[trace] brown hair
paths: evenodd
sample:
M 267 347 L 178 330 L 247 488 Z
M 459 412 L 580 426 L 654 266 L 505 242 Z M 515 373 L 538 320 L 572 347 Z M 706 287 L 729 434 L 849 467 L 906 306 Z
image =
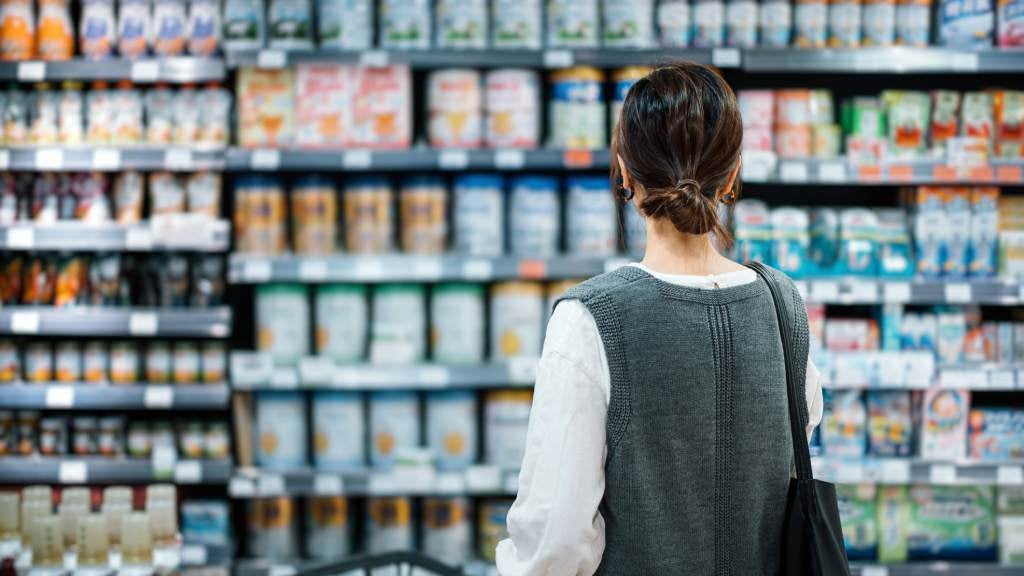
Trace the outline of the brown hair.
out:
M 718 204 L 721 200 L 731 205 L 739 196 L 739 177 L 735 179 L 733 189 L 719 198 L 719 193 L 727 184 L 739 160 L 743 136 L 741 116 L 734 93 L 721 76 L 710 67 L 690 62 L 685 62 L 657 68 L 630 88 L 624 101 L 620 117 L 612 138 L 612 177 L 622 195 L 620 169 L 617 157 L 621 157 L 634 186 L 639 188 L 637 209 L 650 218 L 668 218 L 679 232 L 697 235 L 714 232 L 721 245 L 729 247 L 733 239 L 719 217 Z

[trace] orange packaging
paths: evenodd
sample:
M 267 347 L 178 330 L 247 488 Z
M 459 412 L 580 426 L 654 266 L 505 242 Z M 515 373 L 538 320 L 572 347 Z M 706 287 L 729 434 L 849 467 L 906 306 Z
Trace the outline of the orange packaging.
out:
M 296 73 L 296 133 L 295 144 L 300 147 L 319 148 L 340 148 L 344 146 L 347 131 L 351 122 L 351 72 L 347 67 L 330 64 L 299 66 Z
M 31 0 L 0 0 L 0 59 L 7 61 L 14 61 L 27 60 L 34 57 L 35 34 L 35 25 L 33 8 Z
M 268 70 L 244 69 L 239 72 L 237 81 L 238 107 L 237 119 L 239 144 L 244 147 L 277 146 L 290 146 L 294 136 L 294 111 L 295 107 L 294 90 L 295 76 L 293 70 Z
M 997 151 L 997 155 L 1002 158 L 1018 158 L 1024 156 L 1024 92 L 1017 91 L 999 90 L 994 93 L 994 106 L 996 130 L 995 135 Z
M 383 148 L 409 148 L 412 138 L 412 81 L 409 66 L 392 66 L 384 68 L 353 68 L 353 93 L 351 105 L 353 114 L 351 130 L 347 136 L 348 144 L 354 147 Z
M 781 126 L 776 129 L 775 138 L 775 150 L 779 157 L 787 159 L 807 158 L 811 156 L 812 150 L 812 131 L 810 126 Z
M 70 16 L 67 0 L 39 0 L 39 14 L 37 36 L 37 54 L 42 60 L 54 61 L 70 59 L 73 55 L 74 49 L 74 33 Z
M 780 90 L 775 93 L 775 117 L 777 126 L 806 126 L 810 123 L 811 109 L 811 91 L 804 89 L 797 89 L 793 90 Z

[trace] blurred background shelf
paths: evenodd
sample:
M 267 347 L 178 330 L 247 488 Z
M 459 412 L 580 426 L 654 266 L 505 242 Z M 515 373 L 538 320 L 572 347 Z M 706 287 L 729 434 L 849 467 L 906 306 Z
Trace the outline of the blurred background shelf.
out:
M 78 221 L 61 221 L 50 224 L 27 222 L 0 227 L 0 250 L 48 250 L 59 251 L 70 250 L 147 252 L 172 249 L 176 250 L 200 252 L 224 252 L 230 248 L 231 225 L 227 220 L 212 220 L 200 226 L 189 228 L 189 234 L 169 234 L 150 223 L 142 223 L 134 225 L 124 225 L 108 223 L 94 224 Z
M 308 469 L 285 471 L 251 468 L 239 468 L 231 479 L 228 488 L 229 495 L 236 499 L 243 499 L 279 496 L 453 496 L 457 495 L 480 496 L 515 496 L 518 483 L 519 470 L 501 470 L 494 466 L 477 465 L 461 471 L 441 472 L 427 467 L 394 467 L 390 472 L 363 468 L 345 472 L 330 472 Z
M 743 71 L 769 73 L 797 72 L 845 74 L 870 73 L 898 74 L 909 73 L 1018 73 L 1024 71 L 1024 51 L 1009 49 L 961 50 L 932 47 L 923 48 L 895 47 L 863 48 L 852 49 L 807 49 L 785 48 L 781 49 L 763 48 L 743 51 Z
M 160 170 L 173 171 L 222 170 L 225 165 L 223 150 L 206 148 L 182 146 L 125 146 L 84 145 L 80 146 L 57 146 L 23 147 L 0 149 L 0 169 L 6 170 L 52 172 L 77 171 L 118 172 L 124 170 Z
M 432 170 L 453 171 L 469 169 L 490 170 L 517 170 L 606 169 L 609 163 L 608 149 L 596 150 L 524 149 L 490 150 L 433 149 L 422 147 L 405 150 L 378 150 L 360 149 L 344 150 L 256 149 L 228 148 L 226 158 L 226 169 L 230 171 L 303 171 L 312 170 L 333 172 L 394 171 L 411 171 Z
M 105 336 L 117 336 L 121 337 L 138 336 L 224 338 L 230 335 L 232 311 L 229 307 L 217 307 L 205 309 L 180 309 L 121 307 L 74 307 L 64 308 L 19 306 L 0 308 L 0 335 Z
M 129 80 L 139 83 L 165 82 L 170 83 L 199 83 L 226 80 L 227 70 L 222 58 L 173 57 L 156 59 L 152 58 L 133 60 L 118 58 L 95 60 L 80 58 L 51 62 L 33 61 L 0 63 L 0 80 L 9 81 L 37 82 L 47 80 Z
M 230 388 L 225 384 L 153 385 L 120 385 L 85 383 L 66 384 L 62 383 L 32 384 L 0 384 L 0 406 L 6 409 L 26 409 L 31 410 L 54 409 L 83 410 L 174 410 L 209 411 L 225 410 L 229 407 Z
M 226 484 L 231 475 L 232 465 L 231 460 L 179 460 L 162 475 L 155 471 L 153 462 L 147 459 L 91 458 L 56 457 L 0 457 L 0 484 L 34 484 L 41 483 L 59 485 L 90 484 L 96 485 L 115 484 L 146 484 L 154 482 L 171 480 L 178 484 L 196 484 L 219 485 Z
M 919 458 L 879 458 L 871 457 L 846 459 L 839 457 L 812 457 L 815 477 L 838 483 L 846 484 L 864 482 L 888 484 L 903 484 L 916 483 L 932 485 L 982 485 L 1019 486 L 1024 483 L 1024 460 L 989 461 L 967 460 L 945 462 L 924 460 Z

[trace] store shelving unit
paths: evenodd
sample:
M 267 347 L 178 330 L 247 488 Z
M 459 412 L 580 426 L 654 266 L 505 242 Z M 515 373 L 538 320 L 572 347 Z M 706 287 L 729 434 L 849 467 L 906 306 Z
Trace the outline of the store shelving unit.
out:
M 0 335 L 84 336 L 225 338 L 229 335 L 231 324 L 231 309 L 227 307 L 200 309 L 137 308 L 133 307 L 71 307 L 67 308 L 12 306 L 0 308 Z
M 178 484 L 192 484 L 221 485 L 226 484 L 231 475 L 232 465 L 231 460 L 179 460 L 170 464 L 166 470 L 158 471 L 153 461 L 146 459 L 103 458 L 99 457 L 80 458 L 70 457 L 4 457 L 0 466 L 0 484 L 45 484 L 64 485 L 87 484 L 95 485 L 116 484 L 144 484 L 171 480 Z
M 225 252 L 230 244 L 230 223 L 225 220 L 213 220 L 196 225 L 189 225 L 183 234 L 172 227 L 162 227 L 153 223 L 123 225 L 110 223 L 94 224 L 77 221 L 60 221 L 50 224 L 41 224 L 29 222 L 0 227 L 0 250 L 92 251 L 146 252 L 172 249 L 193 252 Z
M 744 71 L 764 73 L 781 73 L 785 72 L 845 74 L 856 73 L 889 73 L 894 74 L 917 73 L 1019 73 L 1024 67 L 1024 52 L 1011 49 L 967 50 L 939 48 L 890 47 L 862 48 L 852 49 L 820 49 L 816 50 L 759 48 L 755 50 L 744 50 L 742 67 Z
M 514 496 L 518 482 L 518 470 L 502 470 L 492 466 L 473 466 L 463 471 L 442 472 L 423 467 L 396 467 L 389 471 L 361 469 L 344 472 L 327 472 L 310 469 L 283 471 L 249 468 L 239 469 L 229 482 L 229 495 L 241 499 L 276 496 L 447 496 L 460 495 L 483 496 Z
M 815 477 L 839 483 L 874 482 L 888 484 L 904 484 L 915 483 L 935 485 L 981 485 L 1018 486 L 1024 483 L 1024 460 L 988 461 L 965 460 L 959 461 L 938 461 L 915 458 L 881 458 L 845 459 L 825 456 L 812 458 Z
M 76 58 L 65 61 L 44 62 L 40 61 L 0 62 L 0 80 L 28 82 L 72 80 L 86 81 L 99 80 L 128 80 L 138 83 L 166 82 L 171 83 L 199 83 L 225 80 L 227 71 L 222 58 L 175 57 L 171 58 L 148 58 L 135 60 L 118 58 L 95 60 Z
M 265 149 L 228 148 L 226 156 L 226 169 L 230 171 L 290 171 L 302 172 L 312 170 L 327 172 L 393 171 L 397 172 L 439 170 L 443 171 L 474 170 L 546 170 L 607 168 L 609 161 L 608 149 L 597 150 L 521 149 L 486 150 L 434 149 L 423 147 L 404 150 L 375 150 L 363 149 L 341 150 Z
M 210 148 L 182 146 L 153 146 L 143 145 L 123 147 L 85 145 L 77 146 L 20 147 L 0 149 L 0 170 L 52 172 L 79 171 L 114 172 L 129 170 L 187 172 L 205 170 L 223 170 L 225 165 L 223 150 Z
M 153 385 L 111 385 L 90 383 L 0 384 L 0 406 L 9 409 L 40 410 L 47 409 L 78 410 L 162 410 L 221 411 L 228 409 L 230 393 L 227 384 Z

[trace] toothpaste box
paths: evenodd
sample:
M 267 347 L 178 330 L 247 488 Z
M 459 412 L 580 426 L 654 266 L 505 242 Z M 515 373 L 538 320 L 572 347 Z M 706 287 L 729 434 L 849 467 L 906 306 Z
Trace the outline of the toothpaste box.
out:
M 945 208 L 945 189 L 926 187 L 919 187 L 917 191 L 914 218 L 914 238 L 918 273 L 926 277 L 938 277 L 942 275 L 947 248 L 948 234 L 947 214 Z
M 919 433 L 920 439 L 920 455 L 921 459 L 952 460 L 965 458 L 967 441 L 967 424 L 970 399 L 970 391 L 964 390 L 931 388 L 923 392 Z
M 909 488 L 909 512 L 907 518 L 907 560 L 995 561 L 997 557 L 997 532 L 995 520 L 995 493 L 991 486 L 940 486 L 914 485 Z
M 878 544 L 878 561 L 885 563 L 901 563 L 907 560 L 907 521 L 909 513 L 908 491 L 906 486 L 879 486 L 877 507 L 879 535 Z
M 986 340 L 981 309 L 977 306 L 966 306 L 962 308 L 965 324 L 965 333 L 963 343 L 963 360 L 967 362 L 976 362 L 978 363 L 986 361 Z
M 824 390 L 824 412 L 821 427 L 821 441 L 824 453 L 831 457 L 863 457 L 865 453 L 865 446 L 867 415 L 860 391 L 856 390 Z
M 877 489 L 875 484 L 866 483 L 854 485 L 841 484 L 836 486 L 836 492 L 844 543 L 849 560 L 875 560 L 878 554 L 878 528 Z
M 965 48 L 983 48 L 992 46 L 995 29 L 995 17 L 993 0 L 939 0 L 936 10 L 938 34 L 941 45 L 950 47 Z
M 905 457 L 912 455 L 912 437 L 913 425 L 911 413 L 911 395 L 909 391 L 870 390 L 866 392 L 868 415 L 868 453 L 873 456 L 884 457 Z
M 969 457 L 973 459 L 1000 461 L 1024 458 L 1024 411 L 1005 408 L 985 408 L 971 410 L 969 417 Z
M 996 275 L 998 261 L 999 207 L 999 188 L 972 188 L 971 193 L 971 222 L 970 241 L 968 253 L 968 273 L 974 277 L 988 278 Z

